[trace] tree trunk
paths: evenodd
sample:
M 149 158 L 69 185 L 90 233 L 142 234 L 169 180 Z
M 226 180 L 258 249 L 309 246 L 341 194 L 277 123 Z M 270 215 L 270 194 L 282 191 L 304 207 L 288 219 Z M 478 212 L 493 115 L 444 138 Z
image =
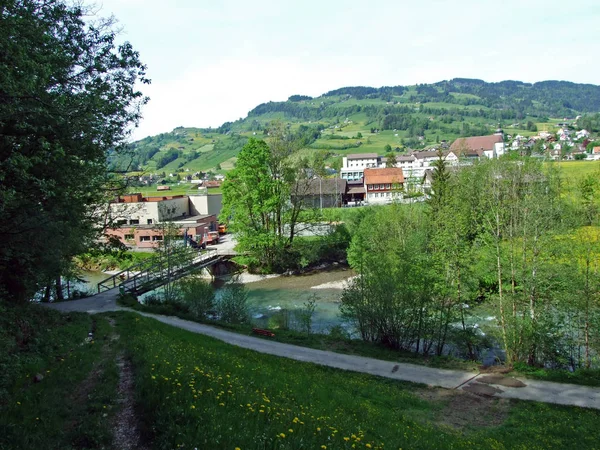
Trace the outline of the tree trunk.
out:
M 62 276 L 58 275 L 55 280 L 56 299 L 54 300 L 58 301 L 62 301 L 64 300 L 64 296 L 63 294 L 61 277 Z

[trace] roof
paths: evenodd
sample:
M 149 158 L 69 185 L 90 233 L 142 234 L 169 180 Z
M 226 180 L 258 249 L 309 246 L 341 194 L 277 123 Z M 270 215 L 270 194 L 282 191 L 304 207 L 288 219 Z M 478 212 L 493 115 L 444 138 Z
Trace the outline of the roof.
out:
M 396 156 L 396 161 L 398 162 L 407 161 L 411 161 L 411 162 L 415 160 L 415 156 L 411 155 L 403 155 L 399 156 Z
M 404 177 L 403 172 L 401 168 L 378 168 L 376 169 L 365 169 L 364 174 L 365 184 L 400 183 L 404 183 Z
M 364 186 L 353 186 L 348 188 L 347 194 L 365 194 L 365 190 Z
M 347 155 L 347 159 L 369 159 L 378 158 L 378 154 L 374 153 L 365 153 L 361 154 L 351 154 Z
M 454 141 L 450 148 L 451 150 L 456 151 L 460 151 L 469 150 L 473 151 L 484 150 L 493 150 L 496 143 L 503 143 L 503 136 L 499 134 L 493 134 L 495 135 L 484 136 L 480 136 L 464 138 L 460 138 Z
M 347 187 L 347 182 L 345 179 L 335 178 L 313 178 L 315 179 L 308 180 L 308 184 L 304 193 L 306 195 L 326 195 L 345 194 Z M 305 189 L 299 189 L 302 191 Z

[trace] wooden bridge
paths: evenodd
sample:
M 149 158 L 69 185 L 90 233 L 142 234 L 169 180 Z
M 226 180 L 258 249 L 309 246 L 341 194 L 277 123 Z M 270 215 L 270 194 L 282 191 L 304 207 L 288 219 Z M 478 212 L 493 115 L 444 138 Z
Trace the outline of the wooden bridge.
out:
M 176 253 L 168 257 L 160 256 L 149 259 L 120 272 L 98 283 L 98 293 L 120 286 L 122 292 L 130 293 L 137 296 L 157 288 L 169 282 L 211 266 L 232 255 L 222 253 L 213 248 L 198 253 L 191 259 L 184 257 L 182 252 Z

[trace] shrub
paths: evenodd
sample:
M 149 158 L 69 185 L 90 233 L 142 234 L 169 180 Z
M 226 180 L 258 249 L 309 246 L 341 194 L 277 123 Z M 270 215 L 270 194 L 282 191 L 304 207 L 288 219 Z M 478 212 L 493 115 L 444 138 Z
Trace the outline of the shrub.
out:
M 222 294 L 217 304 L 217 314 L 223 322 L 234 324 L 245 323 L 249 321 L 249 312 L 247 303 L 248 295 L 248 290 L 242 283 L 234 282 L 227 285 L 222 289 Z
M 298 320 L 300 324 L 301 331 L 305 332 L 310 335 L 312 328 L 312 321 L 318 297 L 316 294 L 312 294 L 308 300 L 308 301 L 303 304 L 303 308 L 300 309 L 297 315 Z
M 206 281 L 199 278 L 189 278 L 179 282 L 180 301 L 184 304 L 192 315 L 197 319 L 204 319 L 209 313 L 213 312 L 215 305 L 215 295 L 213 287 Z

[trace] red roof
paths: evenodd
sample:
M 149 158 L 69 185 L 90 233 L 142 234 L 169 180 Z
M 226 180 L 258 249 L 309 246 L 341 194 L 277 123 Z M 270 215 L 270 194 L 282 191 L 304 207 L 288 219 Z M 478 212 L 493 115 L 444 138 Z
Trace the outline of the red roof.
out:
M 364 176 L 365 184 L 383 184 L 404 183 L 404 179 L 403 172 L 401 168 L 368 168 L 364 170 Z
M 484 136 L 480 136 L 465 138 L 460 138 L 454 141 L 449 150 L 455 151 L 459 151 L 468 150 L 472 151 L 485 150 L 494 150 L 494 144 L 503 142 L 503 138 L 502 135 L 496 134 L 494 135 Z

